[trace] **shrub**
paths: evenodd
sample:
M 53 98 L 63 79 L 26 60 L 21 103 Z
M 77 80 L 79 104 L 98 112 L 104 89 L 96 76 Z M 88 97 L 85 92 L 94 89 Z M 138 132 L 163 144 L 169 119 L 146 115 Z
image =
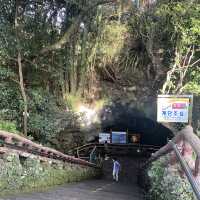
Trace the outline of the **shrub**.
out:
M 148 175 L 150 179 L 150 189 L 148 195 L 148 199 L 153 200 L 181 200 L 196 200 L 196 197 L 195 197 L 189 182 L 188 181 L 186 177 L 181 177 L 178 171 L 179 165 L 176 165 L 172 166 L 168 164 L 167 165 L 169 157 L 163 157 L 156 161 L 155 161 L 151 167 L 148 172 Z
M 16 124 L 14 122 L 6 121 L 0 121 L 0 130 L 2 130 L 14 133 L 19 133 L 17 129 Z

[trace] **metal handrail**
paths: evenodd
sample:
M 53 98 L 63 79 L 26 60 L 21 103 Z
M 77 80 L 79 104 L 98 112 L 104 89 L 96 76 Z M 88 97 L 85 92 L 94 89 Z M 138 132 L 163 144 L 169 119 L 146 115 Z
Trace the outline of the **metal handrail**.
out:
M 143 148 L 157 150 L 161 148 L 161 146 L 150 145 L 134 144 L 130 143 L 126 144 L 111 144 L 107 143 L 108 148 L 116 147 L 117 148 Z M 95 146 L 98 148 L 103 148 L 101 149 L 105 148 L 105 144 L 97 143 L 90 143 L 86 144 L 82 146 L 75 148 L 74 151 L 76 151 L 78 156 L 79 152 L 88 148 L 93 148 Z
M 161 157 L 173 151 L 175 154 L 181 165 L 181 166 L 185 173 L 198 200 L 200 200 L 200 189 L 195 178 L 199 173 L 200 171 L 200 140 L 197 135 L 194 134 L 193 129 L 192 127 L 188 125 L 182 130 L 178 132 L 174 138 L 152 155 L 150 159 L 143 165 L 141 166 L 141 170 L 142 169 L 146 168 L 149 164 Z M 183 157 L 185 153 L 185 146 L 187 142 L 190 145 L 197 156 L 195 160 L 195 163 L 194 174 L 192 173 L 190 168 L 187 163 L 184 159 Z M 182 142 L 182 151 L 180 152 L 176 144 Z
M 181 166 L 185 173 L 196 196 L 198 200 L 200 200 L 200 189 L 199 189 L 197 181 L 195 180 L 191 170 L 190 169 L 186 161 L 185 160 L 182 156 L 177 146 L 174 142 L 170 141 L 169 142 L 172 146 L 172 147 L 175 152 L 175 154 L 179 161 L 181 165 Z
M 95 155 L 95 152 L 97 148 L 96 145 L 91 152 L 89 158 L 90 156 L 90 162 L 93 163 L 93 155 Z

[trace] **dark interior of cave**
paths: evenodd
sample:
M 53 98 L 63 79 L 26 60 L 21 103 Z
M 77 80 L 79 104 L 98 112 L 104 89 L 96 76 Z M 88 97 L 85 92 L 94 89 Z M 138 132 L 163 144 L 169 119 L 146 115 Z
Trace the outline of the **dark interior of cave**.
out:
M 172 132 L 167 128 L 160 124 L 147 118 L 133 118 L 131 119 L 132 123 L 123 123 L 118 122 L 114 123 L 111 125 L 103 128 L 103 132 L 108 132 L 108 133 L 112 131 L 122 131 L 127 132 L 129 136 L 133 134 L 139 134 L 140 136 L 140 144 L 147 145 L 164 146 L 167 142 L 169 138 L 170 140 L 173 136 Z
M 170 140 L 173 136 L 173 133 L 167 128 L 154 120 L 147 118 L 144 113 L 137 109 L 130 107 L 130 104 L 127 104 L 123 105 L 119 103 L 116 104 L 111 104 L 113 105 L 106 108 L 105 108 L 101 115 L 102 129 L 103 132 L 120 131 L 128 132 L 129 136 L 132 134 L 139 134 L 140 138 L 140 144 L 147 145 L 164 146 L 167 142 L 169 138 Z

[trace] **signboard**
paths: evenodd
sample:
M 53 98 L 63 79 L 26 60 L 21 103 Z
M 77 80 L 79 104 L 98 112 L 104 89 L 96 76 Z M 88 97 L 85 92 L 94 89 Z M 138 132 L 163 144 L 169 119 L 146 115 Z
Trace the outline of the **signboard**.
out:
M 119 144 L 126 144 L 127 142 L 127 133 L 125 132 L 112 132 L 112 143 Z
M 99 143 L 111 143 L 111 134 L 109 133 L 99 133 Z
M 140 134 L 132 134 L 131 137 L 131 143 L 140 143 Z
M 158 95 L 157 104 L 157 121 L 160 122 L 177 122 L 188 123 L 190 119 L 191 121 L 192 109 L 192 102 L 193 96 L 191 95 L 177 95 L 179 96 L 171 95 Z

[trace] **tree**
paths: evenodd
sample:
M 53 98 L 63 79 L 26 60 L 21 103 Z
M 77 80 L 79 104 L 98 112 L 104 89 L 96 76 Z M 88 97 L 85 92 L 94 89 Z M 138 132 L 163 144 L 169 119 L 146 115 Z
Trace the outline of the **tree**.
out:
M 182 93 L 190 78 L 190 74 L 198 69 L 200 60 L 199 59 L 199 31 L 200 29 L 199 22 L 200 4 L 196 1 L 179 1 L 161 0 L 163 1 L 158 1 L 156 6 L 134 15 L 133 22 L 134 32 L 137 38 L 145 48 L 145 52 L 147 53 L 147 58 L 152 62 L 148 64 L 148 74 L 153 74 L 153 88 L 156 87 L 164 94 L 175 93 Z
M 71 1 L 57 0 L 52 1 L 48 0 L 42 1 L 28 0 L 24 1 L 18 0 L 8 0 L 10 1 L 0 0 L 0 22 L 1 26 L 0 31 L 0 43 L 1 49 L 0 54 L 1 58 L 0 62 L 1 70 L 8 69 L 15 75 L 1 81 L 12 82 L 16 84 L 20 91 L 23 102 L 17 99 L 12 99 L 17 103 L 16 111 L 21 117 L 23 114 L 23 132 L 27 136 L 27 120 L 28 108 L 31 113 L 31 92 L 35 87 L 42 88 L 45 95 L 45 90 L 57 98 L 58 104 L 63 105 L 63 99 L 64 93 L 71 91 L 74 82 L 77 91 L 81 85 L 80 71 L 85 72 L 85 66 L 86 52 L 84 48 L 78 53 L 74 51 L 79 48 L 80 44 L 84 45 L 81 37 L 80 24 L 83 22 L 88 26 L 90 20 L 95 18 L 98 6 L 114 2 L 111 0 L 79 1 L 69 0 Z M 63 90 L 68 83 L 69 90 Z M 19 129 L 21 123 L 19 121 Z M 66 84 L 64 85 L 64 80 Z

